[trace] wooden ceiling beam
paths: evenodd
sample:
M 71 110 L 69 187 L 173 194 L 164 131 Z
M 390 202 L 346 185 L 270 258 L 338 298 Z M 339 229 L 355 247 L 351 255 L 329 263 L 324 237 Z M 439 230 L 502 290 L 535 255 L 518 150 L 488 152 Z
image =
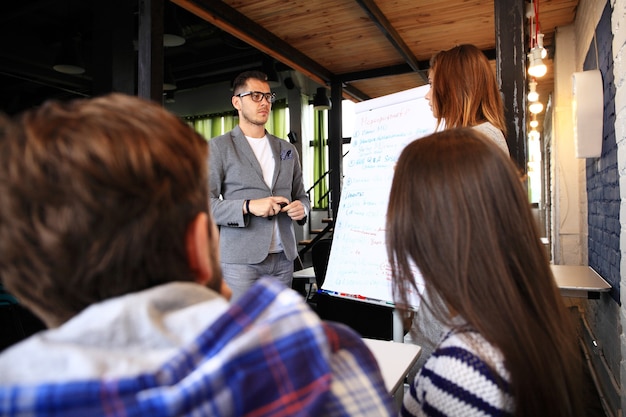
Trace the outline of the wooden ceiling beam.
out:
M 426 83 L 428 78 L 424 75 L 423 70 L 428 68 L 428 65 L 424 66 L 421 62 L 417 60 L 413 53 L 386 17 L 373 0 L 356 0 L 356 1 L 381 31 L 399 53 L 405 61 L 412 69 L 413 71 L 417 72 Z
M 331 72 L 252 20 L 221 1 L 199 0 L 171 0 L 176 4 L 230 34 L 247 43 L 266 54 L 300 72 L 321 85 L 328 85 L 334 76 Z
M 336 79 L 336 75 L 255 22 L 228 5 L 220 1 L 202 0 L 172 0 L 172 2 L 228 33 L 243 41 L 280 62 L 303 74 L 320 85 L 329 86 L 332 80 Z M 346 96 L 363 100 L 371 98 L 350 86 L 345 86 Z
M 340 74 L 339 77 L 343 82 L 352 82 L 382 77 L 398 75 L 405 74 L 414 71 L 408 64 L 400 64 L 398 65 L 390 66 L 381 68 L 377 68 L 366 70 L 359 71 L 348 73 Z
M 365 80 L 375 78 L 391 76 L 404 74 L 412 72 L 414 70 L 407 64 L 399 64 L 386 67 L 374 68 L 372 69 L 340 74 L 338 76 L 342 82 L 346 83 Z M 422 61 L 418 61 L 420 68 L 420 73 L 426 74 L 430 66 L 430 60 L 424 60 Z M 489 60 L 492 61 L 496 60 L 496 49 L 487 49 L 482 51 Z

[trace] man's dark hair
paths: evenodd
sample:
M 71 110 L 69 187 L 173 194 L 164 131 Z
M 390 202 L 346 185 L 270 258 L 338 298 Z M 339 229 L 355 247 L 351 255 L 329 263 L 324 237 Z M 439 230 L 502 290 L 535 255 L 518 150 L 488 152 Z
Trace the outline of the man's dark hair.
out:
M 249 79 L 255 79 L 266 82 L 268 81 L 267 75 L 261 71 L 254 70 L 250 71 L 246 71 L 238 75 L 233 82 L 233 94 L 235 95 L 241 93 L 241 89 L 245 87 L 246 84 Z

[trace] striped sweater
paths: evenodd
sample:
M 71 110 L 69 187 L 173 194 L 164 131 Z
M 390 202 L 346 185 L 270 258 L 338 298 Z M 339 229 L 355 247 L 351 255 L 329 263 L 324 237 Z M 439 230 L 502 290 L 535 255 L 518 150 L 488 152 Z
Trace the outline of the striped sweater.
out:
M 513 416 L 514 400 L 509 390 L 509 374 L 504 365 L 504 359 L 499 349 L 488 343 L 481 335 L 474 331 L 454 329 L 448 333 L 416 376 L 408 394 L 404 398 L 401 415 L 405 417 L 416 416 Z M 503 384 L 499 385 L 491 369 L 495 369 L 500 378 L 504 379 Z

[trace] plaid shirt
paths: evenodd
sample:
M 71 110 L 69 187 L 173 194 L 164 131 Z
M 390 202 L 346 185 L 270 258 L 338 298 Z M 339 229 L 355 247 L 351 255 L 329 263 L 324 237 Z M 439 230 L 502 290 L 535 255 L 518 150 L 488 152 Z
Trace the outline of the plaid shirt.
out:
M 156 368 L 128 376 L 82 378 L 41 383 L 22 382 L 6 385 L 0 373 L 0 416 L 129 416 L 297 416 L 384 416 L 394 414 L 392 399 L 386 389 L 375 359 L 357 334 L 342 325 L 321 322 L 299 295 L 272 280 L 262 279 L 240 299 L 220 315 L 189 344 Z M 12 351 L 19 353 L 18 344 Z

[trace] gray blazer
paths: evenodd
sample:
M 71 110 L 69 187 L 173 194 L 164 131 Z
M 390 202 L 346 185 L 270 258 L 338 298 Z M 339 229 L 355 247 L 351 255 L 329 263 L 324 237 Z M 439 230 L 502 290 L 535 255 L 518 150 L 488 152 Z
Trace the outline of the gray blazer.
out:
M 293 145 L 266 132 L 273 155 L 276 162 L 271 189 L 264 181 L 261 167 L 241 129 L 238 125 L 231 131 L 210 140 L 209 173 L 211 211 L 215 222 L 220 227 L 220 256 L 223 263 L 255 264 L 264 260 L 268 255 L 273 229 L 273 221 L 252 215 L 243 215 L 243 201 L 281 195 L 290 201 L 300 200 L 309 214 L 310 203 L 304 188 L 301 167 L 298 153 Z M 293 223 L 287 213 L 280 213 L 276 217 L 285 255 L 290 260 L 294 260 L 298 255 Z

